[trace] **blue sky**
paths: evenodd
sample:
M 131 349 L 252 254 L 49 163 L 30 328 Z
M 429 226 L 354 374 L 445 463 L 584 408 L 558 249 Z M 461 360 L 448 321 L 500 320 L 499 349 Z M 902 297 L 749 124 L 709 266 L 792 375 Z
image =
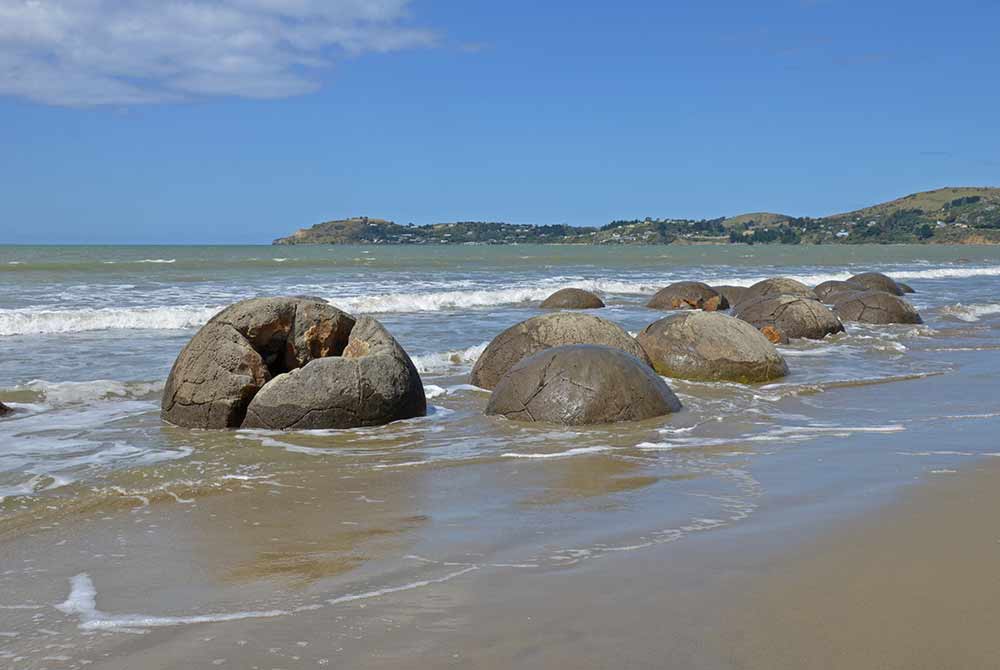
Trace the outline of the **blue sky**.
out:
M 411 0 L 190 0 L 185 14 L 162 9 L 173 4 L 138 0 L 0 0 L 0 243 L 258 243 L 331 218 L 363 214 L 416 223 L 473 220 L 600 225 L 613 219 L 650 216 L 711 217 L 763 210 L 802 215 L 829 214 L 944 185 L 1000 185 L 1000 6 L 995 2 L 850 2 L 835 0 L 764 2 L 472 2 Z

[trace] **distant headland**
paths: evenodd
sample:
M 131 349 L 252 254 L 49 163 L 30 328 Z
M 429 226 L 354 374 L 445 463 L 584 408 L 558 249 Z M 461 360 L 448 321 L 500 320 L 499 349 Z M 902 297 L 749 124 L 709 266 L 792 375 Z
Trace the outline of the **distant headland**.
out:
M 1000 244 L 1000 188 L 950 187 L 910 195 L 888 202 L 845 213 L 822 217 L 796 217 L 772 213 L 753 213 L 710 219 L 647 218 L 640 220 L 616 220 L 598 228 L 566 225 L 537 225 L 468 221 L 422 225 L 400 224 L 379 218 L 358 217 L 324 222 L 275 240 L 274 245 L 319 244 L 431 245 L 436 244 L 555 244 L 624 245 L 762 243 L 807 244 L 919 243 Z

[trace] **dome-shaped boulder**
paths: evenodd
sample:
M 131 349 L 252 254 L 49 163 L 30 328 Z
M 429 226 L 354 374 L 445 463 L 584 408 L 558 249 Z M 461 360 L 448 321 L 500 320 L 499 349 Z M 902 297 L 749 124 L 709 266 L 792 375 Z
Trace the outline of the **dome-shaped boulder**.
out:
M 864 286 L 866 290 L 883 291 L 893 295 L 900 296 L 905 293 L 894 280 L 885 274 L 876 272 L 867 272 L 852 276 L 848 281 Z
M 565 288 L 557 291 L 544 300 L 541 304 L 541 308 L 548 309 L 592 309 L 605 307 L 605 304 L 600 297 L 593 293 L 579 288 Z
M 745 299 L 749 288 L 745 286 L 723 285 L 716 285 L 711 287 L 723 297 L 731 308 Z
M 642 360 L 617 348 L 597 345 L 571 345 L 551 348 L 524 359 L 511 368 L 496 387 L 486 409 L 486 414 L 503 416 L 511 420 L 554 423 L 568 425 L 607 424 L 648 419 L 678 411 L 682 405 L 664 380 L 660 377 Z
M 868 291 L 847 296 L 834 305 L 833 310 L 842 320 L 876 324 L 889 324 L 893 323 L 910 324 L 918 324 L 923 323 L 921 316 L 909 302 L 897 296 L 881 291 Z
M 673 283 L 657 292 L 647 303 L 647 307 L 662 310 L 697 309 L 712 311 L 729 308 L 729 304 L 723 296 L 713 288 L 702 282 L 684 281 Z
M 780 295 L 798 296 L 817 299 L 816 295 L 811 288 L 796 280 L 784 277 L 777 277 L 763 280 L 751 285 L 745 293 L 741 302 L 748 302 L 762 298 Z
M 814 291 L 820 301 L 826 304 L 832 304 L 836 301 L 831 297 L 852 292 L 862 292 L 868 290 L 863 285 L 847 281 L 832 280 L 823 282 L 815 287 Z
M 647 326 L 636 338 L 651 360 L 656 371 L 665 376 L 697 380 L 726 380 L 748 383 L 765 382 L 788 374 L 787 364 L 769 340 L 751 324 L 731 316 L 718 313 L 692 312 L 664 318 Z
M 626 331 L 616 324 L 601 318 L 585 313 L 559 312 L 534 317 L 510 327 L 492 340 L 474 365 L 471 375 L 471 384 L 486 389 L 493 389 L 508 370 L 524 358 L 552 347 L 575 344 L 591 344 L 612 346 L 636 356 L 648 364 L 648 359 L 640 346 Z
M 420 377 L 408 355 L 379 322 L 369 317 L 360 317 L 351 331 L 347 345 L 339 355 L 316 358 L 301 367 L 275 377 L 258 392 L 249 404 L 242 427 L 273 429 L 328 429 L 383 425 L 393 421 L 422 416 L 426 413 L 426 398 Z
M 844 331 L 843 325 L 833 312 L 817 300 L 805 297 L 786 295 L 770 296 L 744 303 L 738 306 L 735 316 L 749 323 L 760 330 L 770 327 L 780 332 L 783 336 L 793 339 L 797 338 L 822 339 L 827 335 Z

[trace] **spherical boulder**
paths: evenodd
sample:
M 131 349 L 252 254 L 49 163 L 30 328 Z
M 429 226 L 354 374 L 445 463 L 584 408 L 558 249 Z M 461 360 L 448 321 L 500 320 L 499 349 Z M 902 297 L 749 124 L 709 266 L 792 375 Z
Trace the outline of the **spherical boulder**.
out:
M 904 294 L 911 294 L 917 292 L 911 286 L 901 281 L 897 281 L 896 283 L 898 287 L 902 290 Z
M 426 413 L 426 398 L 420 377 L 408 355 L 379 322 L 369 317 L 360 317 L 350 332 L 348 343 L 339 356 L 315 358 L 301 367 L 275 377 L 256 394 L 248 406 L 242 427 L 274 429 L 314 429 L 347 428 L 382 425 L 393 421 L 422 416 Z
M 736 317 L 746 321 L 760 330 L 770 327 L 780 332 L 785 338 L 795 338 L 821 339 L 830 334 L 844 331 L 843 325 L 832 311 L 817 300 L 799 296 L 779 295 L 759 299 L 743 303 L 737 307 Z
M 876 272 L 867 272 L 852 276 L 848 281 L 864 286 L 868 290 L 883 291 L 892 295 L 901 296 L 904 292 L 894 280 L 884 274 Z
M 814 291 L 820 301 L 831 305 L 835 300 L 831 299 L 831 296 L 852 292 L 862 292 L 867 290 L 863 285 L 847 281 L 842 281 L 833 280 L 824 282 L 815 287 Z
M 717 292 L 726 300 L 731 308 L 740 302 L 746 297 L 749 287 L 729 285 L 717 285 L 711 287 Z
M 664 318 L 647 326 L 636 338 L 651 360 L 656 371 L 666 376 L 698 380 L 726 380 L 748 383 L 765 382 L 788 374 L 787 364 L 769 340 L 751 324 L 731 316 L 718 313 L 692 312 Z
M 541 304 L 541 308 L 548 309 L 592 309 L 605 307 L 605 303 L 598 296 L 591 292 L 577 288 L 565 288 L 557 291 L 544 300 Z
M 490 342 L 473 367 L 471 375 L 471 384 L 486 389 L 493 389 L 508 370 L 524 358 L 552 347 L 575 344 L 591 344 L 611 346 L 627 352 L 649 363 L 643 350 L 631 336 L 617 324 L 589 314 L 565 312 L 558 312 L 537 316 L 514 325 L 501 333 Z
M 834 305 L 833 310 L 843 320 L 875 324 L 889 324 L 893 323 L 910 324 L 918 324 L 923 323 L 921 316 L 909 302 L 897 296 L 881 291 L 868 291 L 847 296 Z
M 551 348 L 523 359 L 510 369 L 494 390 L 486 410 L 486 415 L 498 415 L 518 421 L 545 422 L 569 425 L 606 424 L 647 419 L 679 411 L 681 404 L 668 385 L 642 360 L 617 348 L 598 345 L 571 345 Z
M 673 283 L 657 292 L 647 303 L 647 307 L 660 310 L 699 309 L 707 311 L 712 311 L 729 308 L 729 304 L 723 296 L 713 288 L 702 282 L 683 281 Z
M 747 302 L 770 296 L 783 295 L 798 296 L 816 299 L 817 297 L 813 290 L 804 284 L 796 280 L 783 277 L 776 277 L 763 280 L 751 285 L 745 293 L 741 302 Z

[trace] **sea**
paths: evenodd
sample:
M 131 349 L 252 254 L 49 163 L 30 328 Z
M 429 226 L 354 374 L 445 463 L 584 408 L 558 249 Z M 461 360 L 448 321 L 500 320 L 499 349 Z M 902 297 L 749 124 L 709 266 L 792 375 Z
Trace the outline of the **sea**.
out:
M 586 574 L 588 564 L 673 546 L 716 535 L 743 536 L 749 544 L 788 541 L 781 528 L 811 528 L 882 505 L 916 482 L 952 475 L 967 462 L 1000 456 L 1000 250 L 986 246 L 721 246 L 442 246 L 0 246 L 0 400 L 16 411 L 0 421 L 0 664 L 12 667 L 129 667 L 129 655 L 197 639 L 148 667 L 316 667 L 348 658 L 359 668 L 401 628 L 434 621 L 421 630 L 428 638 L 446 636 L 454 596 L 432 597 L 443 584 L 502 584 L 523 574 Z M 470 368 L 492 338 L 511 325 L 541 313 L 539 303 L 558 288 L 577 287 L 601 293 L 608 307 L 592 312 L 634 333 L 667 314 L 643 306 L 655 290 L 680 279 L 741 286 L 779 275 L 811 284 L 877 270 L 910 284 L 924 325 L 846 325 L 846 333 L 779 347 L 791 370 L 788 377 L 763 385 L 667 380 L 685 407 L 678 413 L 647 422 L 590 427 L 521 424 L 482 414 L 490 394 L 469 384 Z M 190 430 L 167 425 L 159 417 L 160 394 L 174 358 L 201 325 L 225 306 L 247 297 L 316 295 L 353 314 L 375 316 L 401 342 L 421 374 L 429 404 L 428 416 L 375 428 L 291 432 Z

